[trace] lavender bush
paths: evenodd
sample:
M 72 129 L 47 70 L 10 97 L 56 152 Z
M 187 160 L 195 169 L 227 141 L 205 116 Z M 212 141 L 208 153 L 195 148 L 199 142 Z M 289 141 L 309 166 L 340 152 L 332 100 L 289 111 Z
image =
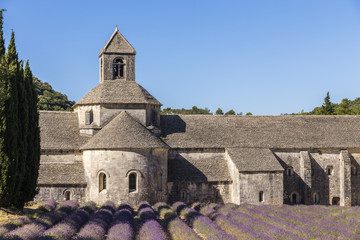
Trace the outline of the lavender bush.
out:
M 66 201 L 59 205 L 57 210 L 53 212 L 49 212 L 44 214 L 40 216 L 32 222 L 7 233 L 3 237 L 3 239 L 20 240 L 18 239 L 25 240 L 29 240 L 38 239 L 44 231 L 63 219 L 76 209 L 80 205 L 74 201 Z
M 159 211 L 159 215 L 161 219 L 163 219 L 167 226 L 167 229 L 171 237 L 171 239 L 176 240 L 201 240 L 201 238 L 184 222 L 180 219 L 168 205 L 162 205 Z
M 107 239 L 110 240 L 130 240 L 134 238 L 133 221 L 133 210 L 129 205 L 125 204 L 121 204 L 114 215 L 114 219 L 111 228 L 109 229 Z
M 163 240 L 167 239 L 167 235 L 166 234 L 157 220 L 154 212 L 152 208 L 143 204 L 144 205 L 138 209 L 140 209 L 138 214 L 141 220 L 141 227 L 138 234 L 137 239 L 142 240 L 150 240 L 154 239 Z
M 15 229 L 31 222 L 30 218 L 26 217 L 28 216 L 24 216 L 22 217 L 18 217 L 20 218 L 13 219 L 8 223 L 0 225 L 0 236 L 2 236 L 6 233 L 11 231 Z
M 91 203 L 90 204 L 83 206 L 61 222 L 57 224 L 45 231 L 39 239 L 44 240 L 67 240 L 71 238 L 78 231 L 81 226 L 89 220 L 90 216 L 95 209 L 94 205 L 95 204 Z
M 115 205 L 112 201 L 107 201 L 91 218 L 89 222 L 84 225 L 74 239 L 77 240 L 102 240 L 108 228 L 113 216 L 113 214 L 115 210 Z
M 197 232 L 204 236 L 205 238 L 210 240 L 225 239 L 236 239 L 236 238 L 230 235 L 225 232 L 220 228 L 209 218 L 201 214 L 195 210 L 191 208 L 186 207 L 181 210 L 180 215 L 181 217 L 185 219 L 190 226 Z
M 263 235 L 262 235 L 243 225 L 235 222 L 229 218 L 221 214 L 217 213 L 217 211 L 213 208 L 217 206 L 212 204 L 204 207 L 200 209 L 200 213 L 204 215 L 209 217 L 212 220 L 223 230 L 228 234 L 238 239 L 270 239 Z

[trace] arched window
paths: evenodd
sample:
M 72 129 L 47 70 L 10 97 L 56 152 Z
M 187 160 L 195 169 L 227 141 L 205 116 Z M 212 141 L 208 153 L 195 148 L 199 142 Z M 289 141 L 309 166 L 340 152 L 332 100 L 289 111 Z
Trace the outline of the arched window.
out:
M 260 191 L 259 194 L 259 202 L 264 202 L 264 195 L 263 191 Z
M 327 175 L 332 175 L 333 171 L 333 167 L 331 166 L 327 166 L 327 171 L 326 169 Z
M 71 199 L 71 194 L 69 190 L 68 190 L 64 192 L 65 199 L 66 201 Z
M 137 190 L 137 174 L 135 173 L 131 173 L 129 176 L 129 192 L 133 192 Z
M 319 204 L 320 202 L 320 196 L 316 191 L 313 195 L 313 200 L 314 204 Z
M 289 166 L 287 169 L 287 175 L 289 176 L 293 176 L 294 174 L 294 172 L 293 167 Z
M 101 191 L 105 189 L 106 189 L 107 185 L 106 187 L 106 174 L 102 172 L 102 173 L 99 174 L 99 191 Z
M 356 176 L 357 174 L 357 168 L 353 165 L 351 165 L 351 175 Z
M 180 197 L 181 201 L 186 202 L 187 198 L 187 191 L 185 190 L 181 190 L 180 193 Z
M 296 204 L 300 202 L 299 194 L 296 192 L 292 192 L 290 195 L 290 200 L 291 204 Z
M 124 76 L 124 67 L 125 65 L 122 59 L 116 58 L 118 59 L 114 59 L 113 64 L 114 79 L 121 78 L 125 77 Z

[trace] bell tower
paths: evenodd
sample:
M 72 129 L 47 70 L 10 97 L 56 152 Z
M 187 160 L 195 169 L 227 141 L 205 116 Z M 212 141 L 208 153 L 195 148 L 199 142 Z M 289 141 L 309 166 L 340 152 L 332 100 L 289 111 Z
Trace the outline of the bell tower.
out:
M 99 54 L 100 74 L 100 83 L 107 81 L 122 81 L 120 80 L 129 81 L 135 81 L 135 59 L 136 51 L 126 39 L 118 30 L 117 24 L 116 29 L 108 41 L 102 49 Z

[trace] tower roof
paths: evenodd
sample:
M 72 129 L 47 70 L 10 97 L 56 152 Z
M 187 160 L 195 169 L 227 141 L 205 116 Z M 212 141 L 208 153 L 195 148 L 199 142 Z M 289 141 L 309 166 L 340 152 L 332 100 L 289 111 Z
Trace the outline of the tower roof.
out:
M 169 148 L 166 144 L 133 118 L 125 111 L 122 111 L 108 124 L 93 137 L 81 148 L 82 150 L 99 149 L 131 149 L 154 148 Z
M 103 53 L 119 53 L 132 54 L 136 54 L 136 52 L 132 45 L 128 42 L 126 38 L 119 32 L 117 26 L 114 32 L 111 36 L 110 38 L 102 49 L 99 54 L 99 58 Z
M 105 81 L 99 84 L 95 87 L 74 105 L 106 104 L 146 104 L 163 105 L 145 89 L 140 85 L 134 81 L 116 80 L 112 81 Z

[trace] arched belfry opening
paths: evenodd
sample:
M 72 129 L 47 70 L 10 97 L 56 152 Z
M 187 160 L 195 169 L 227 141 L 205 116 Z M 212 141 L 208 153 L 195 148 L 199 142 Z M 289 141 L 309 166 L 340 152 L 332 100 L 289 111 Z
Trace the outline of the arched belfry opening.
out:
M 115 79 L 119 79 L 124 78 L 125 66 L 124 60 L 120 58 L 116 58 L 115 60 L 114 58 L 113 65 L 113 78 Z

